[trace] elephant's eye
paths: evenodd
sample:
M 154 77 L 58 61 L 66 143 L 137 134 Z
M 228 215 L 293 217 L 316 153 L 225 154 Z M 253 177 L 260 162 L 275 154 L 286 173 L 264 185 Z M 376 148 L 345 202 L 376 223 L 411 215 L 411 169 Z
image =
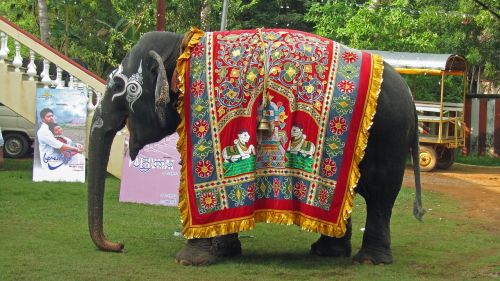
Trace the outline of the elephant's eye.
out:
M 122 79 L 114 79 L 112 87 L 112 90 L 114 93 L 121 92 L 124 90 L 124 83 Z

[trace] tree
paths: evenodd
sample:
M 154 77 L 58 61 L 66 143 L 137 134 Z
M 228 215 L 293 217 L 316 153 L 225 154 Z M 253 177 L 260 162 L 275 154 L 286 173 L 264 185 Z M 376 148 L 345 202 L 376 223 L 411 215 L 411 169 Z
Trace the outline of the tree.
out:
M 287 0 L 241 0 L 239 1 L 231 1 L 233 12 L 237 16 L 228 22 L 229 29 L 247 29 L 264 27 L 267 28 L 280 28 L 295 29 L 305 31 L 312 31 L 313 27 L 311 24 L 305 21 L 304 16 L 313 1 Z
M 453 53 L 465 56 L 468 61 L 470 70 L 469 77 L 475 77 L 473 70 L 481 69 L 485 77 L 500 83 L 500 55 L 498 51 L 500 47 L 500 21 L 491 13 L 474 2 L 465 0 L 452 1 L 440 0 L 425 0 L 359 1 L 355 2 L 339 0 L 313 4 L 305 19 L 315 24 L 315 33 L 338 41 L 356 48 L 395 51 L 441 53 Z
M 45 43 L 50 45 L 50 31 L 48 18 L 48 14 L 47 1 L 45 0 L 38 0 L 39 21 L 40 27 L 40 37 L 41 41 Z
M 201 27 L 203 30 L 210 31 L 210 18 L 211 8 L 208 0 L 203 0 L 200 14 Z

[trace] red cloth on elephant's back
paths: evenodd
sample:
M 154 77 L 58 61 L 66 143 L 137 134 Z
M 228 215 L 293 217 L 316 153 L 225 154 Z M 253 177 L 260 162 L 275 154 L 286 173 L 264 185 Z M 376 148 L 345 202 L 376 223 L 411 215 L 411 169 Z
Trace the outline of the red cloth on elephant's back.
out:
M 381 83 L 383 66 L 381 57 L 355 50 L 315 35 L 297 31 L 273 29 L 252 30 L 203 33 L 193 29 L 191 40 L 178 62 L 181 89 L 180 112 L 183 119 L 178 130 L 180 137 L 178 147 L 183 160 L 180 194 L 180 209 L 186 238 L 211 237 L 251 229 L 259 221 L 297 225 L 304 229 L 338 237 L 343 237 L 352 206 L 355 186 L 359 178 L 358 165 L 364 153 Z M 258 130 L 259 124 L 264 118 L 272 129 L 268 131 Z

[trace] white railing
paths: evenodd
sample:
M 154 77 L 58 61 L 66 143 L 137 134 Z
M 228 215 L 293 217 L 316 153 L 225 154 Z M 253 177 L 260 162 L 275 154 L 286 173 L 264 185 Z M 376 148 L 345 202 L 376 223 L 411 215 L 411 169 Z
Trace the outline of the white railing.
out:
M 4 18 L 0 16 L 0 63 L 4 63 L 11 62 L 15 72 L 19 72 L 24 71 L 31 81 L 37 79 L 46 87 L 54 87 L 58 88 L 67 87 L 71 88 L 84 87 L 88 88 L 89 95 L 95 93 L 99 97 L 105 90 L 105 80 L 94 74 L 59 52 L 42 42 L 37 38 L 18 27 Z M 26 69 L 21 68 L 22 64 L 21 47 L 29 48 L 29 63 Z M 56 75 L 56 79 L 52 80 L 49 73 L 49 63 L 53 63 L 57 66 Z M 37 56 L 43 60 L 43 69 L 40 74 L 37 78 L 37 68 L 35 62 Z M 8 41 L 13 38 L 15 48 L 14 53 L 11 59 Z M 65 71 L 70 75 L 69 82 L 66 86 L 62 79 L 62 72 Z M 95 109 L 92 103 L 92 98 L 89 98 L 89 110 Z

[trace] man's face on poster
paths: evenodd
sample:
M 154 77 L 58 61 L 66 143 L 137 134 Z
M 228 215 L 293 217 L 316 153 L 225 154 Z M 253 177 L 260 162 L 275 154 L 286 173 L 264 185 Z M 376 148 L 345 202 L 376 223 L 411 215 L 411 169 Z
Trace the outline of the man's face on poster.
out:
M 54 123 L 55 120 L 54 115 L 52 112 L 48 112 L 47 115 L 46 113 L 43 119 L 43 122 L 47 124 Z

